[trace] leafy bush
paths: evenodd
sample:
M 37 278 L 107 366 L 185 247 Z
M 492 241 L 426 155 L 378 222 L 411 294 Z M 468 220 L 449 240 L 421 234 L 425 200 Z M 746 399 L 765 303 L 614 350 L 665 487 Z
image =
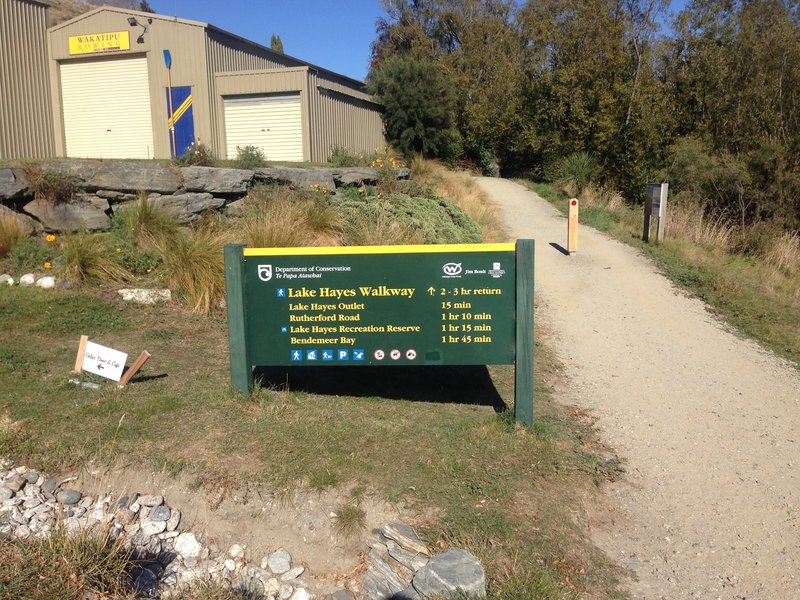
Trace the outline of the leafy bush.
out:
M 177 157 L 173 159 L 174 164 L 181 166 L 214 166 L 215 160 L 213 153 L 209 147 L 202 143 L 198 142 L 193 142 L 182 157 Z
M 36 199 L 45 201 L 51 204 L 57 204 L 69 201 L 77 190 L 76 179 L 70 175 L 60 173 L 56 171 L 50 171 L 42 170 L 38 165 L 28 163 L 23 168 L 27 179 Z
M 336 145 L 331 149 L 331 153 L 327 162 L 337 167 L 361 167 L 368 166 L 372 159 L 363 153 L 357 155 L 338 145 Z
M 110 281 L 117 282 L 131 280 L 131 274 L 116 259 L 116 254 L 110 247 L 108 236 L 97 234 L 81 233 L 67 234 L 63 239 L 59 250 L 56 271 L 60 276 L 70 281 L 81 283 L 93 281 L 106 282 Z
M 338 203 L 346 226 L 346 245 L 397 244 L 414 244 L 477 243 L 481 241 L 480 228 L 466 213 L 453 203 L 444 198 L 413 197 L 399 193 L 390 195 L 387 199 L 360 198 L 351 194 L 345 199 Z
M 248 145 L 243 147 L 237 147 L 237 156 L 234 163 L 234 167 L 241 169 L 252 169 L 266 165 L 267 158 L 264 152 L 258 147 L 252 145 Z
M 13 216 L 6 214 L 0 214 L 0 258 L 3 258 L 9 254 L 17 242 L 25 237 L 25 233 L 17 220 Z
M 9 260 L 12 266 L 21 270 L 34 270 L 40 268 L 49 257 L 48 249 L 36 240 L 31 238 L 22 238 L 13 246 L 9 255 Z

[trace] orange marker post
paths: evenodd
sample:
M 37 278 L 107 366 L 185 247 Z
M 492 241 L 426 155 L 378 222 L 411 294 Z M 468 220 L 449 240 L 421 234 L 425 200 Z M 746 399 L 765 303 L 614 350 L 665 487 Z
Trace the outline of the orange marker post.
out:
M 579 200 L 572 198 L 574 199 L 569 200 L 568 219 L 568 238 L 567 242 L 569 255 L 573 256 L 577 254 L 578 244 L 579 205 Z

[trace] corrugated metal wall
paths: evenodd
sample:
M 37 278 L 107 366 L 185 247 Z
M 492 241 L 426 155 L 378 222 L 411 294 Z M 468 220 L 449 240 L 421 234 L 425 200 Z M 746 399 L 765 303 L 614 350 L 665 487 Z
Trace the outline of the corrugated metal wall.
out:
M 25 0 L 0 0 L 0 159 L 40 158 L 54 156 L 53 124 L 50 107 L 51 99 L 47 59 L 46 5 Z
M 50 29 L 49 34 L 55 135 L 57 153 L 63 155 L 65 151 L 63 113 L 61 103 L 60 65 L 72 62 L 113 59 L 125 56 L 147 56 L 151 117 L 156 158 L 170 158 L 170 147 L 168 121 L 169 111 L 166 96 L 168 77 L 162 50 L 169 49 L 172 59 L 171 77 L 173 86 L 190 86 L 192 91 L 195 137 L 209 146 L 213 139 L 214 129 L 210 116 L 212 112 L 204 41 L 206 24 L 170 18 L 165 16 L 107 7 L 90 12 Z M 130 38 L 130 50 L 80 55 L 69 55 L 69 36 L 116 31 L 128 31 Z M 144 34 L 142 24 L 130 25 L 127 19 L 132 16 L 149 28 Z
M 256 45 L 216 29 L 209 27 L 206 31 L 206 45 L 208 77 L 212 101 L 210 121 L 221 125 L 215 128 L 213 143 L 220 157 L 225 155 L 225 146 L 222 107 L 220 96 L 224 94 L 216 90 L 216 74 L 246 71 L 261 71 L 282 68 L 301 67 L 305 65 L 300 61 Z M 261 92 L 284 91 L 290 90 L 280 90 L 266 89 Z
M 333 148 L 338 146 L 354 153 L 364 152 L 368 153 L 385 145 L 381 115 L 382 107 L 370 101 L 367 94 L 322 73 L 309 71 L 310 127 L 312 132 L 310 161 L 323 162 L 327 160 Z

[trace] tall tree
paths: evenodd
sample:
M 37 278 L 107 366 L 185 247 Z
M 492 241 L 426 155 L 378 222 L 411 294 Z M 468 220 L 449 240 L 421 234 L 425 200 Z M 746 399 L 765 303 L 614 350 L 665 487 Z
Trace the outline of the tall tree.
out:
M 276 52 L 284 54 L 284 49 L 282 41 L 279 35 L 272 33 L 270 40 L 270 48 Z

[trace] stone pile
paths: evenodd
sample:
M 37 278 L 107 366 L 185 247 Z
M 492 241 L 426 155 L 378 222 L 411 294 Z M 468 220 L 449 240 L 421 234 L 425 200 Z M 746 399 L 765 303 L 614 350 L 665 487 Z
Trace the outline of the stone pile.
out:
M 367 570 L 362 581 L 364 597 L 370 600 L 426 600 L 430 598 L 453 598 L 464 592 L 471 598 L 486 598 L 486 584 L 484 571 L 477 558 L 463 549 L 452 549 L 433 557 L 426 546 L 409 525 L 395 522 L 384 525 L 380 530 L 375 530 L 369 542 L 370 549 L 367 558 Z
M 286 550 L 280 549 L 263 558 L 259 566 L 248 563 L 245 546 L 235 544 L 224 550 L 197 534 L 180 530 L 181 510 L 167 506 L 162 496 L 131 493 L 115 499 L 110 495 L 94 498 L 64 485 L 70 480 L 59 481 L 24 467 L 10 469 L 0 464 L 0 536 L 9 536 L 22 540 L 32 537 L 46 537 L 59 522 L 69 533 L 96 527 L 107 528 L 111 539 L 119 539 L 136 560 L 137 566 L 132 573 L 134 586 L 141 597 L 173 597 L 181 588 L 201 580 L 219 582 L 268 600 L 309 600 L 314 597 L 303 583 L 304 566 L 292 564 L 292 557 Z
M 371 168 L 324 168 L 312 169 L 281 167 L 269 167 L 252 170 L 195 166 L 177 167 L 153 161 L 142 161 L 74 159 L 70 160 L 47 160 L 36 162 L 39 171 L 58 173 L 72 178 L 78 191 L 68 201 L 55 204 L 36 197 L 23 169 L 18 167 L 0 167 L 0 215 L 9 215 L 18 221 L 27 236 L 43 230 L 54 232 L 79 230 L 100 231 L 110 228 L 112 214 L 125 210 L 137 202 L 140 194 L 145 194 L 154 204 L 182 223 L 194 222 L 205 210 L 218 210 L 243 198 L 252 186 L 261 183 L 276 183 L 298 189 L 314 188 L 334 195 L 337 187 L 373 184 L 378 180 L 378 170 Z M 397 178 L 409 178 L 409 169 L 394 169 Z
M 144 598 L 172 598 L 183 589 L 204 580 L 214 582 L 245 592 L 248 598 L 272 600 L 314 600 L 304 566 L 294 563 L 289 552 L 281 547 L 257 562 L 251 561 L 245 546 L 236 543 L 224 550 L 198 533 L 180 530 L 182 511 L 167 505 L 163 496 L 134 493 L 93 497 L 67 486 L 75 477 L 60 481 L 23 466 L 11 468 L 0 459 L 0 534 L 21 540 L 47 537 L 59 524 L 71 533 L 98 527 L 129 551 L 136 565 L 131 574 L 137 593 Z M 363 577 L 346 583 L 346 587 L 359 591 L 359 598 L 370 600 L 427 600 L 431 598 L 453 598 L 465 593 L 474 598 L 486 598 L 485 572 L 476 558 L 465 550 L 453 549 L 433 557 L 412 528 L 395 521 L 373 531 Z M 346 588 L 324 595 L 318 600 L 355 600 L 357 596 Z
M 27 273 L 19 277 L 18 281 L 8 274 L 4 274 L 0 275 L 0 285 L 13 285 L 18 284 L 22 286 L 35 286 L 46 289 L 51 289 L 56 287 L 56 279 L 51 276 L 38 276 L 33 273 Z

